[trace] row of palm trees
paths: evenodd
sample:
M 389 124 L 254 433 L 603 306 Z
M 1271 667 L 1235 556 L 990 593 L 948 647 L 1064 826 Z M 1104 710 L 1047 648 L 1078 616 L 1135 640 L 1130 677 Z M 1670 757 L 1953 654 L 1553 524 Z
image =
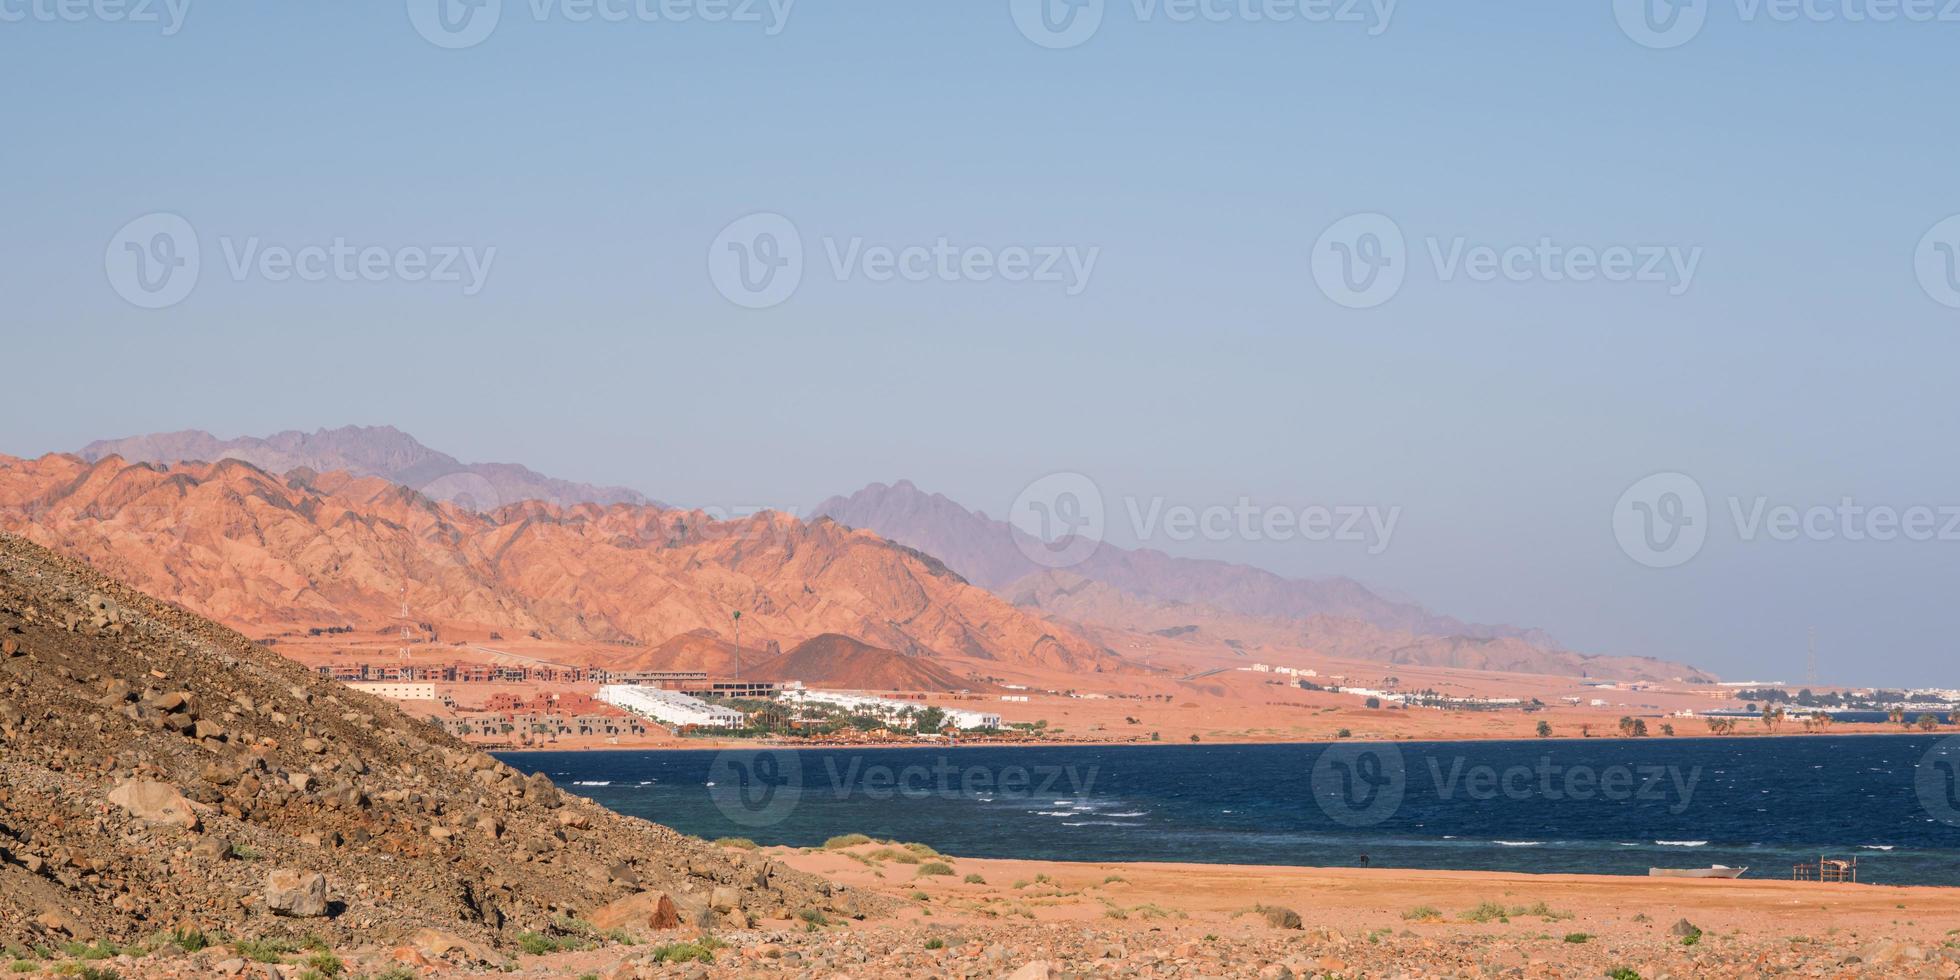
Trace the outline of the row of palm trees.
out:
M 1800 712 L 1793 715 L 1780 706 L 1763 703 L 1758 718 L 1767 730 L 1774 732 L 1794 717 L 1806 732 L 1828 732 L 1835 722 L 1834 717 L 1826 711 Z M 1904 709 L 1894 707 L 1888 713 L 1888 721 L 1908 728 L 1915 727 L 1922 731 L 1935 731 L 1940 725 L 1938 717 L 1930 712 L 1920 713 L 1912 724 L 1907 723 Z M 1731 717 L 1723 718 L 1706 718 L 1711 733 L 1718 735 L 1733 734 L 1737 729 L 1739 719 Z M 1621 728 L 1627 727 L 1623 718 Z

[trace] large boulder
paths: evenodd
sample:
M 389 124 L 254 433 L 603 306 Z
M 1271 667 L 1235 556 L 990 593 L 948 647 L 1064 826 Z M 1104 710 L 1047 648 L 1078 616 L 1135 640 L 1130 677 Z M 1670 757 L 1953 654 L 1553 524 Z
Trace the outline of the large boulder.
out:
M 108 796 L 108 800 L 138 818 L 152 823 L 179 826 L 191 831 L 199 830 L 201 822 L 191 802 L 173 786 L 161 782 L 134 780 L 119 784 Z
M 269 872 L 265 889 L 266 907 L 275 914 L 294 917 L 322 917 L 328 913 L 328 883 L 323 874 L 281 869 Z
M 677 928 L 681 923 L 680 911 L 672 899 L 665 893 L 649 891 L 621 898 L 594 911 L 587 919 L 600 930 L 619 928 L 661 931 Z

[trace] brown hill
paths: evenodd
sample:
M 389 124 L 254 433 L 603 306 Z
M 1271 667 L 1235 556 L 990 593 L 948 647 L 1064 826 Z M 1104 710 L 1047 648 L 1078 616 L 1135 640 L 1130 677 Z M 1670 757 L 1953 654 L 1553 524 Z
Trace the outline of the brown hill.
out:
M 840 633 L 908 655 L 955 656 L 1034 668 L 1092 671 L 1120 669 L 1123 661 L 1075 629 L 1014 608 L 925 555 L 827 520 L 806 524 L 773 512 L 720 524 L 699 513 L 629 505 L 563 507 L 532 501 L 482 514 L 440 503 L 380 479 L 297 470 L 280 478 L 238 461 L 171 467 L 54 455 L 31 461 L 0 457 L 0 526 L 90 562 L 124 580 L 225 623 L 261 633 L 332 625 L 387 630 L 396 624 L 404 587 L 415 618 L 436 628 L 465 627 L 588 644 L 653 645 L 692 631 L 730 633 L 730 611 L 741 610 L 745 644 L 792 643 L 821 633 Z
M 68 940 L 134 941 L 180 925 L 242 937 L 319 935 L 331 945 L 449 946 L 429 928 L 467 943 L 512 947 L 520 930 L 550 931 L 618 899 L 670 897 L 690 926 L 715 925 L 709 899 L 724 887 L 741 910 L 720 915 L 721 922 L 849 902 L 814 880 L 562 794 L 541 775 L 526 776 L 401 713 L 392 704 L 321 679 L 232 632 L 10 535 L 0 534 L 0 947 L 58 946 Z M 275 898 L 300 919 L 275 916 Z M 217 975 L 208 963 L 185 974 Z
M 937 663 L 920 657 L 908 657 L 891 650 L 881 649 L 839 634 L 825 634 L 805 641 L 783 655 L 757 667 L 752 675 L 760 679 L 803 682 L 813 686 L 847 687 L 855 690 L 912 691 L 949 691 L 987 689 L 992 685 L 963 678 Z
M 609 661 L 609 666 L 621 670 L 680 671 L 703 671 L 715 676 L 734 676 L 739 670 L 742 675 L 766 679 L 754 673 L 754 668 L 781 655 L 780 645 L 771 640 L 763 650 L 746 645 L 738 651 L 732 642 L 720 639 L 712 631 L 701 629 L 671 638 L 653 649 L 620 657 Z

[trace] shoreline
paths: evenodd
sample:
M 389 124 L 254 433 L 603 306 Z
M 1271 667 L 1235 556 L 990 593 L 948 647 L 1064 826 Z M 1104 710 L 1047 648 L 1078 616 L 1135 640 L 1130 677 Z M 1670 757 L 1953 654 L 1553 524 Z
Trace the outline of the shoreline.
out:
M 514 755 L 554 753 L 660 753 L 741 749 L 807 751 L 846 749 L 902 750 L 1003 748 L 1016 749 L 1075 748 L 1131 748 L 1142 747 L 1196 749 L 1215 747 L 1373 745 L 1397 745 L 1543 743 L 1616 743 L 1662 744 L 1685 741 L 1700 742 L 1775 739 L 1813 739 L 1845 736 L 1942 738 L 1960 736 L 1960 732 L 1944 729 L 1932 731 L 1845 730 L 1825 732 L 1756 732 L 1721 735 L 1703 734 L 1637 737 L 1605 735 L 1587 737 L 1558 735 L 1544 737 L 1500 735 L 1435 738 L 1387 738 L 1358 736 L 1345 739 L 1224 739 L 1199 741 L 969 741 L 931 740 L 804 743 L 749 739 L 695 739 L 650 741 L 645 744 L 522 746 L 472 741 L 468 744 L 487 752 Z

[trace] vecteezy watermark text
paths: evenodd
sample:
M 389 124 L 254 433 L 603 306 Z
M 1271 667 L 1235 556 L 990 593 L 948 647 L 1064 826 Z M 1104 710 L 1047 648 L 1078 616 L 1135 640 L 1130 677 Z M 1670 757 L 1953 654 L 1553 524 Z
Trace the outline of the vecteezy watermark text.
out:
M 1829 502 L 1784 502 L 1762 495 L 1726 497 L 1725 515 L 1738 542 L 1949 542 L 1960 541 L 1960 504 L 1897 504 L 1866 501 L 1848 495 Z M 1613 532 L 1623 552 L 1647 567 L 1664 568 L 1684 564 L 1700 552 L 1716 522 L 1700 482 L 1678 471 L 1648 475 L 1627 488 L 1616 503 L 1612 515 Z
M 1368 36 L 1379 36 L 1390 28 L 1399 0 L 1127 0 L 1131 15 L 1139 23 L 1163 22 L 1180 25 L 1230 23 L 1337 26 L 1363 29 Z M 1009 0 L 1010 14 L 1023 37 L 1047 49 L 1065 49 L 1080 46 L 1098 34 L 1110 7 L 1119 5 L 1107 0 Z
M 458 287 L 463 296 L 476 296 L 484 287 L 496 259 L 497 248 L 452 244 L 375 245 L 354 243 L 339 235 L 326 241 L 298 244 L 270 243 L 257 236 L 218 236 L 223 268 L 233 281 L 374 283 L 397 282 Z M 131 221 L 113 235 L 104 253 L 105 272 L 114 291 L 129 303 L 149 310 L 180 304 L 195 289 L 205 267 L 203 246 L 195 228 L 179 215 L 154 212 Z
M 1690 289 L 1703 259 L 1703 247 L 1649 243 L 1599 244 L 1562 241 L 1546 235 L 1529 242 L 1483 243 L 1464 236 L 1430 236 L 1423 238 L 1425 256 L 1437 282 L 1512 283 L 1597 283 L 1655 285 L 1678 297 Z M 1384 305 L 1400 291 L 1410 271 L 1412 257 L 1401 225 L 1380 213 L 1361 213 L 1344 218 L 1329 226 L 1316 242 L 1310 257 L 1311 273 L 1324 296 L 1354 310 Z
M 928 762 L 893 766 L 857 755 L 841 759 L 833 753 L 825 756 L 820 767 L 810 767 L 795 751 L 732 749 L 719 753 L 710 764 L 709 796 L 725 816 L 746 827 L 771 826 L 787 818 L 802 799 L 826 798 L 834 802 L 858 797 L 878 801 L 927 799 L 1005 801 L 1080 799 L 1092 794 L 1100 769 L 1099 765 L 981 765 L 942 755 Z
M 1769 23 L 1788 24 L 1798 23 L 1862 25 L 1960 23 L 1960 0 L 1731 0 L 1736 20 L 1744 24 Z M 1622 32 L 1641 46 L 1663 50 L 1685 45 L 1701 34 L 1712 11 L 1721 7 L 1717 0 L 1613 0 L 1614 14 Z
M 1442 760 L 1431 756 L 1426 763 L 1437 799 L 1448 801 L 1458 797 L 1479 802 L 1540 799 L 1550 801 L 1665 802 L 1671 814 L 1679 815 L 1691 805 L 1694 790 L 1703 772 L 1699 765 L 1684 771 L 1676 765 L 1560 765 L 1547 753 L 1528 766 L 1471 765 L 1461 756 L 1451 760 L 1446 768 Z
M 1355 504 L 1263 504 L 1243 495 L 1228 503 L 1205 504 L 1171 503 L 1165 496 L 1124 496 L 1121 513 L 1128 518 L 1130 533 L 1137 543 L 1205 541 L 1294 542 L 1358 544 L 1375 556 L 1387 550 L 1401 516 L 1401 507 Z M 1010 508 L 1010 522 L 1019 530 L 1014 539 L 1026 557 L 1044 567 L 1066 569 L 1089 559 L 1104 541 L 1109 511 L 1098 483 L 1083 474 L 1063 471 L 1040 478 L 1023 489 Z
M 559 21 L 572 24 L 729 24 L 759 27 L 764 35 L 773 38 L 784 30 L 797 0 L 522 0 L 526 11 L 534 22 Z M 503 19 L 505 0 L 406 0 L 410 21 L 420 35 L 436 46 L 451 49 L 469 48 L 485 42 L 496 30 Z
M 1101 247 L 1066 244 L 1017 244 L 994 246 L 959 242 L 945 234 L 916 242 L 873 241 L 861 235 L 824 235 L 821 239 L 823 267 L 837 282 L 980 283 L 996 282 L 1052 288 L 1074 298 L 1087 289 L 1101 254 Z M 725 299 L 747 309 L 761 309 L 779 305 L 793 296 L 807 274 L 805 242 L 798 226 L 781 214 L 766 212 L 746 216 L 725 226 L 709 245 L 708 262 L 710 280 Z
M 1466 756 L 1426 756 L 1416 772 L 1428 775 L 1427 787 L 1414 777 L 1400 747 L 1390 743 L 1339 743 L 1324 749 L 1310 770 L 1310 788 L 1317 806 L 1329 818 L 1347 827 L 1375 826 L 1395 816 L 1407 798 L 1431 796 L 1436 800 L 1484 803 L 1500 801 L 1597 802 L 1665 805 L 1667 813 L 1678 816 L 1690 808 L 1703 768 L 1664 764 L 1562 764 L 1548 751 L 1528 764 L 1496 765 L 1471 762 Z
M 0 0 L 0 23 L 20 23 L 29 22 L 75 24 L 89 22 L 120 24 L 157 25 L 163 37 L 175 36 L 184 27 L 192 0 Z

